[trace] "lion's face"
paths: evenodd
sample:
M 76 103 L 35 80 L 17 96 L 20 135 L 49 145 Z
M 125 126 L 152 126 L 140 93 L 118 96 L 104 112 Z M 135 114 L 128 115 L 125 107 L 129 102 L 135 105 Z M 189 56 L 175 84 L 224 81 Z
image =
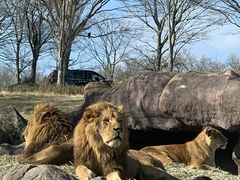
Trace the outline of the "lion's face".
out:
M 214 128 L 207 126 L 204 130 L 205 135 L 206 133 L 206 139 L 207 143 L 211 146 L 215 146 L 217 148 L 225 149 L 227 144 L 227 140 L 228 140 L 220 131 Z
M 120 114 L 118 109 L 114 109 L 108 108 L 103 111 L 98 123 L 99 130 L 99 134 L 101 135 L 103 141 L 107 146 L 112 147 L 119 147 L 121 144 L 121 140 L 122 142 L 125 127 L 124 127 L 125 125 L 123 121 L 122 122 L 121 114 Z
M 91 122 L 91 118 L 94 122 L 94 126 L 93 126 L 95 130 L 96 136 L 100 136 L 100 138 L 103 142 L 103 143 L 109 147 L 111 147 L 115 148 L 120 147 L 122 143 L 126 138 L 128 132 L 127 131 L 126 123 L 123 119 L 123 106 L 113 106 L 112 104 L 108 104 L 104 103 L 105 107 L 103 108 L 97 109 L 99 110 L 94 112 L 92 111 L 93 107 L 90 107 L 90 112 L 87 109 L 84 114 L 86 120 Z M 92 117 L 87 116 L 90 114 L 91 116 Z

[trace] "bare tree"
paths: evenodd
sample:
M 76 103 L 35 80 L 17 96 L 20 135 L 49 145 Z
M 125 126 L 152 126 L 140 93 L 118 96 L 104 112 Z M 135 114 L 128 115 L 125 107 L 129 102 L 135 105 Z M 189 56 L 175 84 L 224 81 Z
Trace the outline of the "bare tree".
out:
M 223 15 L 227 20 L 229 22 L 233 24 L 238 27 L 240 27 L 240 4 L 239 0 L 202 0 L 202 3 L 201 3 L 205 8 L 213 10 Z
M 227 68 L 226 64 L 222 63 L 210 58 L 205 57 L 201 57 L 200 59 L 193 56 L 190 52 L 186 51 L 182 52 L 184 53 L 179 54 L 176 58 L 174 62 L 174 72 L 178 73 L 185 72 L 193 71 L 202 72 L 213 73 L 222 72 Z
M 93 16 L 102 12 L 102 8 L 110 1 L 108 0 L 64 0 L 60 1 L 56 0 L 42 0 L 38 2 L 42 8 L 46 8 L 47 12 L 45 14 L 45 18 L 49 24 L 51 30 L 54 38 L 57 45 L 57 49 L 58 55 L 57 54 L 58 70 L 58 79 L 57 84 L 64 84 L 65 75 L 68 68 L 69 61 L 71 50 L 72 45 L 77 36 L 81 35 L 80 34 L 91 26 L 91 20 Z
M 125 5 L 132 15 L 137 18 L 156 34 L 157 39 L 156 46 L 156 68 L 153 70 L 162 70 L 164 56 L 168 51 L 169 67 L 170 71 L 173 71 L 174 61 L 179 53 L 185 45 L 189 44 L 196 41 L 206 38 L 206 33 L 210 30 L 207 28 L 216 23 L 212 21 L 214 18 L 209 16 L 209 11 L 202 7 L 196 2 L 189 0 L 140 0 L 134 1 L 128 0 L 124 0 Z
M 166 24 L 166 19 L 167 15 L 165 11 L 166 11 L 166 6 L 164 1 L 156 0 L 124 0 L 122 1 L 126 7 L 128 12 L 134 17 L 138 19 L 142 23 L 150 30 L 156 34 L 157 47 L 154 47 L 149 43 L 151 42 L 142 41 L 140 42 L 147 44 L 147 46 L 152 47 L 156 53 L 156 59 L 153 59 L 147 54 L 140 49 L 136 49 L 141 54 L 147 59 L 148 59 L 149 63 L 153 65 L 153 70 L 160 71 L 162 68 L 162 58 L 166 51 L 165 47 L 168 39 L 167 35 L 164 30 L 164 28 Z
M 0 68 L 0 86 L 7 86 L 17 83 L 14 80 L 16 79 L 12 78 L 13 77 L 15 73 L 13 69 L 10 67 L 6 65 L 1 65 Z
M 26 19 L 26 26 L 27 36 L 28 42 L 30 46 L 32 54 L 31 69 L 31 73 L 29 78 L 28 79 L 29 82 L 35 83 L 36 78 L 37 62 L 39 58 L 43 45 L 46 44 L 49 39 L 50 33 L 49 29 L 45 21 L 44 20 L 42 11 L 29 1 L 28 0 L 28 4 L 24 10 L 25 11 Z
M 206 39 L 207 33 L 210 31 L 209 27 L 219 24 L 219 19 L 216 19 L 211 12 L 201 7 L 199 3 L 194 2 L 190 0 L 169 0 L 167 8 L 168 10 L 168 34 L 169 52 L 170 70 L 172 73 L 174 66 L 174 61 L 176 60 L 177 56 L 184 46 L 187 44 L 201 40 Z
M 5 6 L 4 6 L 5 4 L 2 0 L 0 3 L 0 47 L 1 47 L 0 49 L 4 49 L 3 48 L 7 43 L 8 45 L 9 32 L 9 28 L 11 24 L 11 21 L 8 14 L 5 13 Z M 0 61 L 2 61 L 3 63 L 1 56 L 0 54 Z
M 115 19 L 114 21 L 108 20 L 102 22 L 97 24 L 95 29 L 94 31 L 97 35 L 98 33 L 98 38 L 93 38 L 87 39 L 88 49 L 88 53 L 87 54 L 92 57 L 92 59 L 97 61 L 100 64 L 104 71 L 104 74 L 109 78 L 113 79 L 114 77 L 116 66 L 123 61 L 127 54 L 128 54 L 131 40 L 133 36 L 133 35 L 130 34 L 130 30 L 128 25 L 123 22 L 125 21 Z M 103 19 L 107 19 L 105 16 Z
M 232 55 L 228 58 L 227 63 L 230 67 L 230 68 L 239 73 L 240 73 L 240 58 L 234 55 Z
M 26 5 L 25 1 L 18 0 L 14 1 L 13 1 L 8 0 L 4 1 L 4 12 L 11 22 L 11 25 L 8 30 L 10 31 L 9 45 L 4 49 L 5 53 L 5 58 L 15 64 L 16 72 L 16 77 L 18 85 L 21 81 L 21 74 L 25 68 L 26 69 L 29 66 L 30 62 L 26 59 L 29 53 L 29 52 L 25 46 L 24 48 L 25 28 L 26 17 L 23 10 Z M 16 57 L 10 57 L 12 53 Z

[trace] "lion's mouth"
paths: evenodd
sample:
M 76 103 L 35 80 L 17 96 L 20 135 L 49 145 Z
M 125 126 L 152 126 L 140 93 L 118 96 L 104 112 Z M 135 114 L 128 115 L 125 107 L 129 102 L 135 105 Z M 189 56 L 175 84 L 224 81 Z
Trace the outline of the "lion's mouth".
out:
M 107 141 L 107 143 L 109 143 L 113 141 L 119 140 L 120 142 L 122 140 L 120 136 L 117 136 Z
M 222 149 L 226 149 L 226 143 L 225 145 L 221 145 L 220 148 Z
M 221 145 L 219 148 L 224 149 L 226 149 L 227 143 L 226 141 L 226 143 Z

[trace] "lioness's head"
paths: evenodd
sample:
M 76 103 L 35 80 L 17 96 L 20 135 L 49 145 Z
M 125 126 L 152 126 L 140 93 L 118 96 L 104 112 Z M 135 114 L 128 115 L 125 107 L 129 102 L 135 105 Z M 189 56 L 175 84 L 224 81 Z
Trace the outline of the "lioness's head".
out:
M 227 138 L 218 130 L 212 127 L 208 126 L 207 126 L 203 129 L 203 133 L 204 133 L 206 137 L 205 140 L 209 146 L 213 146 L 212 147 L 225 149 L 227 144 Z
M 86 126 L 86 131 L 91 132 L 94 128 L 93 137 L 95 138 L 99 141 L 103 141 L 102 142 L 109 147 L 115 148 L 119 147 L 123 144 L 121 143 L 126 143 L 128 137 L 127 126 L 126 122 L 124 121 L 123 114 L 123 107 L 122 105 L 118 106 L 116 106 L 108 102 L 103 102 L 101 101 L 86 108 L 83 115 L 83 119 L 85 123 L 89 123 L 89 126 Z

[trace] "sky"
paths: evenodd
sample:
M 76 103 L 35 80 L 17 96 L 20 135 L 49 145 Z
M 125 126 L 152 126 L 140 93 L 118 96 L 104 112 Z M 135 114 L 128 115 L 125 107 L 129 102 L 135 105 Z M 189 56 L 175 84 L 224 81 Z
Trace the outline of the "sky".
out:
M 229 24 L 224 26 L 220 27 L 208 34 L 209 38 L 206 40 L 202 40 L 198 42 L 192 44 L 186 47 L 190 50 L 190 51 L 192 55 L 198 59 L 202 57 L 210 58 L 218 62 L 225 63 L 230 56 L 233 55 L 240 57 L 240 52 L 239 48 L 240 44 L 240 29 L 233 25 Z M 49 69 L 49 63 L 45 64 L 43 68 L 42 67 L 42 71 L 46 71 L 47 69 L 47 73 L 48 73 L 53 70 L 56 63 L 51 62 L 51 66 Z M 78 69 L 81 68 L 88 68 L 90 67 L 86 64 L 78 64 L 80 65 L 73 67 Z M 107 5 L 110 7 L 115 7 L 120 4 L 118 2 L 116 5 L 116 1 L 111 1 L 111 4 Z
M 226 62 L 229 56 L 234 55 L 240 57 L 240 28 L 235 27 L 235 26 L 230 24 L 226 26 L 220 27 L 209 34 L 209 39 L 201 41 L 191 45 L 189 48 L 194 56 L 198 58 L 205 57 L 213 58 L 212 59 L 222 63 Z

